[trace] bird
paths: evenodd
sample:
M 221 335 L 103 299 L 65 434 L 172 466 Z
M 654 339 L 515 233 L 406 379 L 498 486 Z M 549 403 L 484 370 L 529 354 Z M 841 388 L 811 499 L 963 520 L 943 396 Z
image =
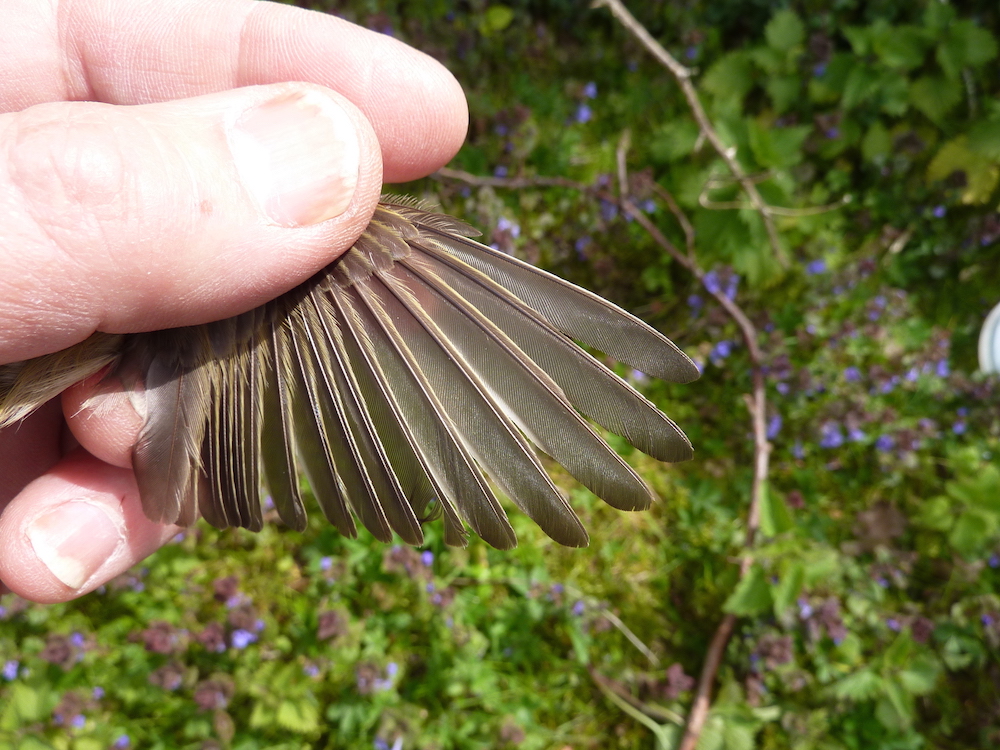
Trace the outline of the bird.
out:
M 498 495 L 505 496 L 556 542 L 576 548 L 589 544 L 588 532 L 539 459 L 539 451 L 564 467 L 579 482 L 614 508 L 628 511 L 649 509 L 655 493 L 591 424 L 619 435 L 640 451 L 667 463 L 691 459 L 693 447 L 681 429 L 638 391 L 580 345 L 586 345 L 638 371 L 670 382 L 689 383 L 700 375 L 697 365 L 666 336 L 604 298 L 473 239 L 481 234 L 466 223 L 410 199 L 383 195 L 368 226 L 350 249 L 299 286 L 254 310 L 207 324 L 131 334 L 96 333 L 66 350 L 0 366 L 0 429 L 11 426 L 74 383 L 103 371 L 118 378 L 126 390 L 144 390 L 147 415 L 131 456 L 144 514 L 154 522 L 188 526 L 202 517 L 215 528 L 240 527 L 259 532 L 263 525 L 262 498 L 267 491 L 283 524 L 302 531 L 307 523 L 302 474 L 325 517 L 344 535 L 356 537 L 359 523 L 379 540 L 423 544 L 425 524 L 440 518 L 446 545 L 466 546 L 470 530 L 496 549 L 512 549 L 518 541 Z

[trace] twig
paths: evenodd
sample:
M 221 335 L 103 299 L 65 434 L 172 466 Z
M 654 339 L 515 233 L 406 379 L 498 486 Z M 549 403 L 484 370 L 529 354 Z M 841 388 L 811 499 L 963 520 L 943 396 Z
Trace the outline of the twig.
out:
M 594 0 L 592 7 L 606 7 L 618 21 L 642 43 L 650 53 L 674 75 L 702 133 L 726 164 L 729 170 L 749 197 L 752 207 L 761 215 L 772 251 L 783 267 L 788 267 L 788 258 L 780 243 L 770 208 L 763 199 L 754 182 L 744 171 L 736 158 L 736 150 L 724 144 L 705 112 L 691 79 L 692 71 L 679 63 L 668 51 L 659 44 L 625 7 L 621 0 Z
M 658 667 L 660 663 L 659 659 L 653 651 L 619 618 L 607 608 L 601 608 L 599 613 L 614 626 L 642 653 L 643 653 L 654 667 Z
M 625 691 L 613 681 L 605 677 L 592 665 L 588 665 L 588 671 L 592 678 L 599 688 L 621 708 L 651 729 L 660 737 L 664 728 L 650 718 L 655 715 L 679 726 L 683 726 L 684 718 L 675 712 L 660 706 L 649 705 L 639 701 Z
M 627 162 L 626 156 L 630 145 L 630 131 L 626 128 L 621 135 L 616 150 L 616 160 L 619 189 L 619 196 L 624 198 L 630 194 L 628 179 Z

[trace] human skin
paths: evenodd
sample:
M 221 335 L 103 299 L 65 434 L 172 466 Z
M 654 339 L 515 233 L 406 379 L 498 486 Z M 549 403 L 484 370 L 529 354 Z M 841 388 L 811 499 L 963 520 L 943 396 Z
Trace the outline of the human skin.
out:
M 208 322 L 248 310 L 299 284 L 347 249 L 366 226 L 385 182 L 414 180 L 444 165 L 462 145 L 468 121 L 466 99 L 454 77 L 436 61 L 390 38 L 322 14 L 257 0 L 6 0 L 0 7 L 0 268 L 0 365 L 66 348 L 97 332 L 124 333 Z M 0 582 L 11 590 L 37 602 L 63 602 L 93 590 L 147 556 L 177 533 L 177 527 L 153 524 L 142 513 L 129 459 L 142 419 L 114 383 L 95 377 L 73 388 L 0 436 Z

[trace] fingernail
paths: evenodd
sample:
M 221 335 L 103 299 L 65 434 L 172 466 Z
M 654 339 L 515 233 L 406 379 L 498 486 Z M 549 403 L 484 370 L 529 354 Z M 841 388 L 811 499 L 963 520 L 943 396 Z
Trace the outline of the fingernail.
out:
M 254 107 L 239 118 L 229 131 L 230 146 L 243 184 L 270 218 L 281 226 L 311 226 L 339 215 L 350 205 L 357 183 L 360 160 L 360 145 L 353 123 L 344 110 L 330 98 L 317 91 L 307 90 L 284 95 Z
M 111 516 L 102 504 L 82 499 L 66 502 L 54 507 L 33 520 L 26 529 L 26 534 L 38 558 L 54 576 L 68 587 L 75 590 L 80 589 L 105 562 L 114 555 L 125 540 L 119 525 Z

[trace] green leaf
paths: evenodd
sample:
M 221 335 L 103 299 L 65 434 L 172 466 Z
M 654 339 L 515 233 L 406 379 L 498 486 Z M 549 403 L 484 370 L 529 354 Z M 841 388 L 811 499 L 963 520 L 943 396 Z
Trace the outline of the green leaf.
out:
M 307 734 L 317 731 L 319 727 L 319 711 L 314 701 L 310 701 L 304 699 L 282 701 L 277 710 L 277 723 L 285 729 L 301 734 Z
M 925 655 L 913 659 L 909 665 L 898 674 L 899 683 L 910 693 L 914 695 L 925 695 L 931 693 L 936 685 L 941 670 L 938 662 L 930 656 Z
M 776 12 L 765 28 L 765 37 L 769 46 L 777 50 L 786 52 L 804 43 L 805 37 L 805 27 L 800 18 L 792 11 L 787 8 Z
M 764 85 L 776 112 L 780 114 L 788 111 L 791 107 L 801 97 L 802 82 L 799 76 L 769 76 Z
M 770 590 L 765 573 L 758 564 L 754 564 L 746 576 L 738 583 L 736 588 L 724 604 L 723 610 L 734 615 L 745 616 L 752 616 L 760 614 L 771 608 L 772 604 Z
M 870 53 L 872 44 L 872 31 L 867 27 L 858 27 L 848 26 L 842 29 L 842 32 L 847 39 L 857 57 L 862 57 L 866 56 Z
M 490 6 L 482 15 L 479 24 L 480 33 L 487 37 L 503 31 L 510 25 L 514 18 L 514 11 L 508 6 L 501 4 L 496 4 Z
M 978 154 L 969 149 L 966 136 L 959 136 L 941 147 L 928 166 L 927 171 L 927 181 L 944 180 L 957 170 L 965 173 L 966 187 L 962 195 L 962 202 L 968 204 L 981 204 L 989 201 L 1000 179 L 1000 169 L 997 164 L 984 159 Z
M 876 121 L 868 130 L 862 140 L 861 146 L 863 158 L 867 161 L 873 161 L 878 157 L 888 155 L 892 147 L 892 139 L 890 134 L 880 121 Z
M 688 119 L 678 119 L 665 122 L 656 128 L 649 145 L 650 154 L 653 159 L 661 163 L 668 163 L 677 161 L 691 155 L 700 131 L 696 123 Z
M 804 586 L 805 574 L 804 567 L 800 564 L 793 564 L 788 567 L 781 576 L 778 583 L 772 587 L 773 607 L 776 616 L 780 616 L 788 609 L 794 605 Z
M 916 26 L 904 25 L 891 27 L 883 21 L 874 36 L 873 43 L 874 50 L 882 62 L 888 67 L 906 71 L 919 67 L 923 62 L 929 47 L 928 39 L 924 30 Z
M 945 496 L 939 495 L 923 502 L 918 513 L 914 519 L 919 525 L 939 531 L 946 531 L 950 529 L 955 521 L 955 517 L 952 507 L 953 503 Z
M 953 21 L 956 15 L 955 9 L 949 4 L 942 2 L 932 2 L 927 4 L 923 20 L 925 26 L 934 31 L 940 31 L 946 29 L 949 24 Z
M 725 103 L 739 105 L 753 85 L 753 77 L 751 65 L 746 53 L 741 51 L 727 53 L 710 67 L 701 81 L 703 88 Z
M 996 40 L 988 30 L 981 28 L 971 21 L 963 20 L 954 23 L 949 27 L 947 36 L 939 45 L 937 51 L 937 59 L 942 69 L 949 78 L 957 81 L 964 67 L 979 67 L 997 56 L 998 48 Z
M 882 678 L 870 669 L 865 668 L 843 678 L 833 685 L 833 693 L 838 698 L 847 700 L 858 701 L 873 698 L 882 692 L 885 682 Z
M 901 731 L 907 728 L 912 724 L 914 713 L 913 698 L 898 684 L 891 679 L 884 682 L 884 692 L 883 696 L 876 705 L 876 717 L 888 730 Z
M 751 150 L 756 160 L 762 167 L 787 168 L 799 163 L 803 157 L 802 145 L 812 130 L 812 126 L 799 126 L 784 128 L 775 128 L 763 125 L 755 120 L 747 122 Z
M 874 96 L 879 88 L 881 77 L 876 69 L 858 61 L 852 68 L 845 82 L 842 101 L 842 105 L 845 110 L 849 110 Z
M 762 493 L 760 509 L 760 529 L 765 536 L 772 537 L 789 530 L 794 526 L 790 513 L 782 498 L 770 490 L 766 482 L 762 488 Z
M 939 76 L 923 76 L 911 84 L 909 91 L 910 103 L 934 122 L 938 124 L 949 114 L 962 99 L 962 89 L 953 82 Z
M 967 558 L 975 557 L 983 548 L 988 537 L 988 528 L 981 513 L 969 510 L 961 514 L 953 527 L 949 536 L 949 541 L 954 549 Z

